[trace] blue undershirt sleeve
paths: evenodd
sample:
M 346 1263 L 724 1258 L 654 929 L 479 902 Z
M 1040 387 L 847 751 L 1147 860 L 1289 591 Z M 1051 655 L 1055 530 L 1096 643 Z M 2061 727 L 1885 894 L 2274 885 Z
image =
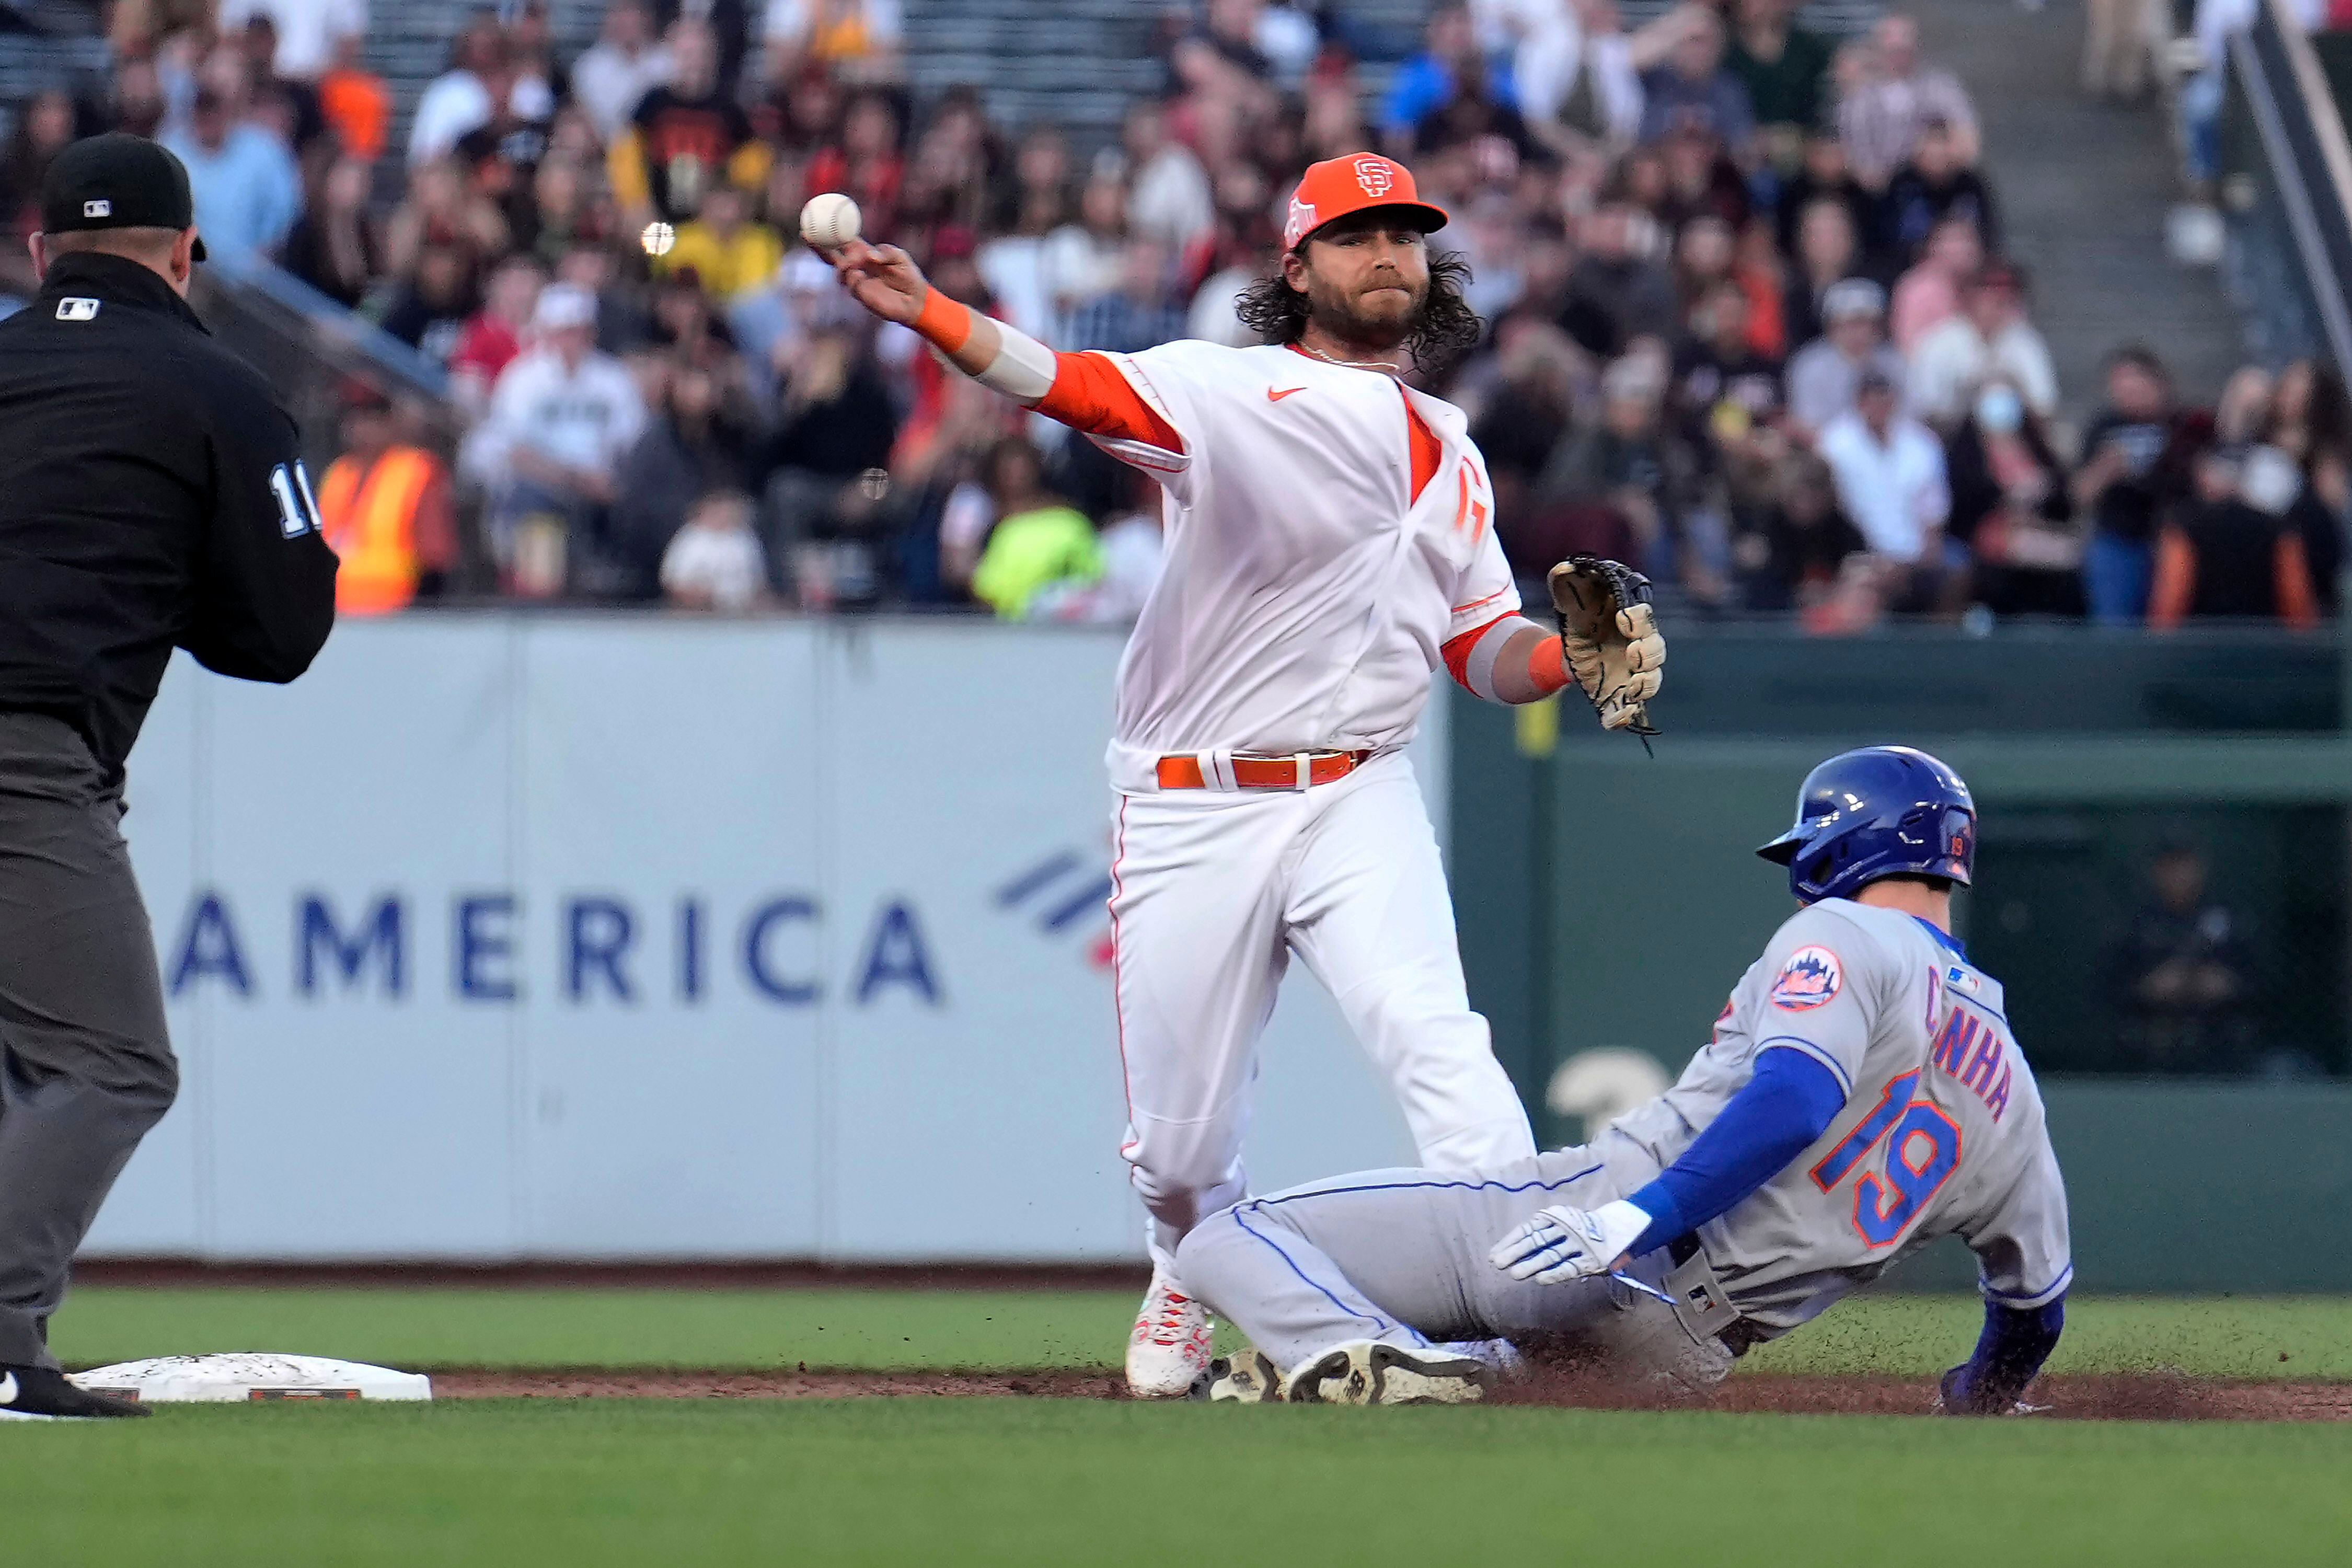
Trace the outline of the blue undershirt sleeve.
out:
M 1635 1257 L 1658 1248 L 1726 1212 L 1770 1179 L 1825 1132 L 1845 1104 L 1847 1095 L 1833 1073 L 1815 1057 L 1791 1047 L 1769 1047 L 1758 1055 L 1751 1079 L 1675 1163 L 1629 1200 L 1652 1216 L 1652 1223 L 1627 1250 Z

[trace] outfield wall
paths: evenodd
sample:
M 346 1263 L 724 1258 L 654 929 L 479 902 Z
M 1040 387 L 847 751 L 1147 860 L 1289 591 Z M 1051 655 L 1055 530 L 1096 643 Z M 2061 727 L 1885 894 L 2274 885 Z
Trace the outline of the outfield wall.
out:
M 1139 1217 L 1116 1152 L 1125 1115 L 1106 960 L 1109 796 L 1100 769 L 1119 633 L 945 621 L 727 622 L 649 616 L 448 615 L 343 624 L 310 677 L 282 690 L 217 679 L 180 660 L 132 760 L 127 830 L 151 907 L 185 1083 L 181 1101 L 137 1155 L 89 1240 L 91 1254 L 261 1258 L 729 1258 L 1098 1259 L 1139 1256 Z M 1269 1035 L 1251 1160 L 1266 1184 L 1394 1162 L 1411 1152 L 1400 1121 L 1320 990 L 1294 973 Z

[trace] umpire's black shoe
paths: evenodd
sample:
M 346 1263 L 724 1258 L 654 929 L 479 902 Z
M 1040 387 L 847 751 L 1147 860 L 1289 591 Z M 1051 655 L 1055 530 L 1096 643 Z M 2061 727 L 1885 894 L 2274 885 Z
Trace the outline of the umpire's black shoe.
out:
M 144 1417 L 152 1414 L 142 1404 L 80 1389 L 56 1369 L 23 1366 L 0 1366 L 0 1420 L 30 1419 Z

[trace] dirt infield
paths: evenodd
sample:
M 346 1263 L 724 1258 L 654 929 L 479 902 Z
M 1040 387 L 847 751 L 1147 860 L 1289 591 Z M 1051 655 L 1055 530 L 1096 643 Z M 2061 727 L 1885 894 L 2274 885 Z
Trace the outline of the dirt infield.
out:
M 516 1398 L 818 1399 L 994 1396 L 1109 1400 L 1126 1398 L 1122 1379 L 1108 1372 L 950 1373 L 613 1371 L 605 1369 L 520 1372 L 460 1368 L 433 1373 L 434 1394 L 444 1399 Z M 2042 1379 L 2028 1396 L 2050 1419 L 2352 1422 L 2352 1384 L 2213 1381 L 2158 1374 L 2080 1374 Z M 1591 1409 L 1708 1409 L 1738 1413 L 1851 1415 L 1917 1415 L 1928 1412 L 1936 1393 L 1930 1379 L 1760 1374 L 1732 1378 L 1706 1401 L 1675 1401 L 1646 1391 L 1573 1377 L 1549 1377 L 1497 1391 L 1496 1403 Z

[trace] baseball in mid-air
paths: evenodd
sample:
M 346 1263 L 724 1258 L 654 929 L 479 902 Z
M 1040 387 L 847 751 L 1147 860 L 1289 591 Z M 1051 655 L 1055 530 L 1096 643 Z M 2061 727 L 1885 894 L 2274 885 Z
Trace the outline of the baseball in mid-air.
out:
M 803 205 L 800 217 L 800 233 L 805 243 L 823 251 L 836 248 L 860 237 L 861 214 L 856 202 L 845 194 L 830 193 L 814 196 Z

